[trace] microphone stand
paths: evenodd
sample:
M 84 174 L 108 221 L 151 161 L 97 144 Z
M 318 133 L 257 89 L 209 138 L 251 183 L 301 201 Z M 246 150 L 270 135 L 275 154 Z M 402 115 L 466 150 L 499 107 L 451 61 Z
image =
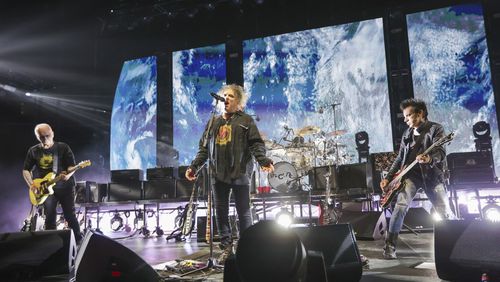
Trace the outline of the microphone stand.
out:
M 203 147 L 208 147 L 208 159 L 207 157 L 208 166 L 207 173 L 209 185 L 208 186 L 208 197 L 212 197 L 210 198 L 213 199 L 213 192 L 215 188 L 215 172 L 217 171 L 216 167 L 217 163 L 215 151 L 215 140 L 213 134 L 213 127 L 216 116 L 217 106 L 219 101 L 217 98 L 215 104 L 212 110 L 208 125 L 203 137 Z M 210 222 L 209 252 L 209 257 L 206 264 L 203 268 L 196 269 L 185 273 L 179 276 L 181 277 L 185 276 L 201 271 L 207 270 L 215 267 L 220 268 L 220 266 L 216 266 L 214 262 L 213 251 L 213 222 L 212 218 L 207 218 Z M 211 210 L 210 215 L 211 216 L 215 215 L 215 210 L 214 206 L 213 201 L 209 201 L 213 203 L 206 208 Z

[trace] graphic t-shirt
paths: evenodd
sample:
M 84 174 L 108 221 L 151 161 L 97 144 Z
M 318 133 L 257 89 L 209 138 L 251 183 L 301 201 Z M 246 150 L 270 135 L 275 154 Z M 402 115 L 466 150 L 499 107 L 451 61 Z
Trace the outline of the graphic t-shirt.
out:
M 75 161 L 73 153 L 67 144 L 60 142 L 55 142 L 51 148 L 45 150 L 40 143 L 30 148 L 27 153 L 24 164 L 24 170 L 32 171 L 33 179 L 45 177 L 48 173 L 53 172 L 53 167 L 56 154 L 56 149 L 57 151 L 58 159 L 56 172 L 57 174 L 67 170 L 68 167 L 75 166 Z M 65 181 L 58 182 L 54 187 L 54 189 L 63 189 L 66 187 L 71 188 L 76 184 L 73 176 L 68 181 L 64 182 Z

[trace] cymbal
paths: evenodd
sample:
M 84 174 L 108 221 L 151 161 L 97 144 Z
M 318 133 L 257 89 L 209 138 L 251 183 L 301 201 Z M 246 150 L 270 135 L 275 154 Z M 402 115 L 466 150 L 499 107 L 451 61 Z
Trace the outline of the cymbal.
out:
M 315 126 L 305 126 L 298 131 L 297 135 L 302 136 L 314 134 L 319 133 L 321 131 L 319 127 Z
M 336 131 L 329 132 L 324 135 L 326 136 L 330 136 L 330 137 L 343 135 L 347 133 L 347 131 L 345 130 L 334 130 Z

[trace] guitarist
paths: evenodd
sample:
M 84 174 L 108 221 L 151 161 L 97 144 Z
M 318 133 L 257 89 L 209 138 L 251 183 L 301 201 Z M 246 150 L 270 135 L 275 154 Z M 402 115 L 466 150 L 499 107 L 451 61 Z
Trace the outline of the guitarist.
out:
M 23 177 L 29 187 L 34 186 L 33 179 L 42 178 L 51 172 L 64 175 L 61 181 L 53 187 L 54 193 L 47 198 L 43 204 L 45 213 L 45 230 L 56 230 L 57 203 L 60 203 L 63 211 L 64 217 L 73 231 L 77 242 L 81 241 L 82 235 L 80 231 L 80 227 L 75 214 L 74 198 L 75 190 L 75 180 L 72 173 L 66 174 L 66 171 L 74 167 L 75 163 L 73 152 L 67 144 L 60 142 L 54 142 L 54 133 L 50 125 L 44 123 L 36 125 L 34 132 L 36 137 L 40 143 L 31 147 L 28 151 L 25 159 L 23 171 Z
M 427 120 L 428 113 L 426 105 L 423 101 L 415 99 L 408 99 L 401 102 L 400 108 L 403 112 L 404 120 L 409 127 L 403 134 L 398 155 L 391 167 L 385 179 L 380 182 L 380 186 L 384 192 L 388 192 L 388 184 L 396 175 L 397 171 L 416 160 L 418 161 L 418 165 L 414 166 L 402 179 L 401 185 L 404 185 L 397 195 L 397 200 L 392 213 L 386 235 L 383 257 L 386 259 L 396 259 L 396 244 L 398 236 L 403 224 L 404 218 L 416 193 L 419 188 L 423 188 L 437 213 L 443 218 L 453 218 L 454 215 L 450 208 L 444 183 L 444 175 L 443 168 L 446 157 L 446 153 L 443 146 L 438 146 L 428 154 L 422 155 L 423 152 L 444 135 L 443 125 Z

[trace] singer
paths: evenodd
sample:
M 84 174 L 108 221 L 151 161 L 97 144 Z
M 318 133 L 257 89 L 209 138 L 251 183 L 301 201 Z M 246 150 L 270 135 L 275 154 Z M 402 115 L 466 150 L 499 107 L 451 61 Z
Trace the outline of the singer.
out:
M 274 171 L 272 160 L 266 157 L 265 145 L 254 121 L 251 116 L 243 112 L 248 97 L 243 88 L 235 83 L 221 87 L 217 94 L 210 93 L 217 100 L 224 99 L 224 113 L 215 119 L 212 134 L 215 143 L 214 150 L 215 167 L 213 171 L 215 178 L 214 198 L 218 231 L 221 240 L 220 247 L 223 251 L 217 260 L 218 264 L 223 265 L 228 256 L 233 252 L 233 245 L 229 220 L 229 211 L 230 193 L 233 192 L 239 221 L 239 234 L 252 225 L 252 219 L 250 207 L 250 179 L 253 168 L 252 155 L 257 161 L 263 171 L 270 172 Z M 210 143 L 205 147 L 202 140 L 200 140 L 198 153 L 186 172 L 186 178 L 191 181 L 196 179 L 194 172 L 207 161 Z

